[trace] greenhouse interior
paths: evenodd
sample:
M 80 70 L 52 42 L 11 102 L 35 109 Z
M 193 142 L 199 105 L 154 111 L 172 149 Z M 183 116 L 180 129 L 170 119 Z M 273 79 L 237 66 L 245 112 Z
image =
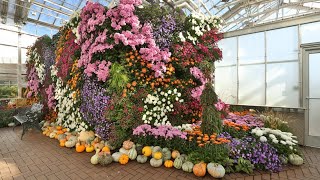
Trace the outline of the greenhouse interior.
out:
M 314 0 L 0 0 L 0 179 L 7 179 L 208 179 L 320 179 L 320 71 L 316 70 L 320 67 L 320 1 Z

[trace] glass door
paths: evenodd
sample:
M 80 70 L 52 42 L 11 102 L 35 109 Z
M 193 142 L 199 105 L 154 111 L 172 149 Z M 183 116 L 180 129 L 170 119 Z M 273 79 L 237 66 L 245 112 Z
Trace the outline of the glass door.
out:
M 306 123 L 305 144 L 308 146 L 316 147 L 320 147 L 320 50 L 313 50 L 315 51 L 311 51 L 307 52 L 306 66 L 307 66 L 304 73 L 306 82 L 307 89 L 306 90 L 306 102 L 307 108 L 306 119 Z

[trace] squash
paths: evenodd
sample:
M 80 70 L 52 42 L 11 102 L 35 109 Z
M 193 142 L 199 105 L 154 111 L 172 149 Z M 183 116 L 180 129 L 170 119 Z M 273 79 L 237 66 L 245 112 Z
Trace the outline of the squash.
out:
M 177 157 L 174 161 L 174 167 L 177 169 L 181 169 L 182 167 L 183 162 L 181 158 L 179 157 Z
M 210 175 L 215 178 L 222 178 L 225 174 L 225 168 L 221 165 L 217 163 L 209 163 L 207 166 L 207 170 Z
M 85 151 L 85 145 L 84 145 L 79 142 L 76 144 L 76 152 L 80 153 L 84 151 Z
M 123 146 L 122 147 L 127 150 L 129 150 L 133 147 L 134 143 L 132 141 L 128 140 L 123 142 Z
M 90 145 L 87 145 L 85 151 L 86 149 L 86 152 L 90 153 L 94 151 L 94 149 L 95 151 L 94 146 Z
M 136 149 L 133 148 L 129 150 L 129 155 L 128 155 L 130 160 L 135 160 L 137 156 L 137 152 Z
M 65 142 L 65 147 L 71 148 L 75 146 L 77 142 L 76 139 L 77 138 L 73 136 L 69 138 L 70 139 Z M 73 137 L 75 138 L 72 138 Z
M 171 158 L 171 151 L 167 148 L 163 148 L 162 151 L 163 160 L 165 161 L 166 160 L 170 160 Z
M 136 159 L 137 159 L 137 162 L 142 164 L 147 162 L 148 157 L 147 157 L 143 155 L 138 155 Z
M 59 134 L 57 139 L 60 141 L 62 139 L 66 139 L 66 135 L 64 134 Z
M 59 141 L 59 145 L 62 147 L 64 147 L 66 142 L 66 139 L 62 139 Z
M 145 146 L 142 150 L 143 155 L 149 157 L 151 154 L 152 156 L 152 150 L 150 146 Z
M 191 173 L 192 171 L 193 173 L 193 169 L 194 165 L 192 162 L 188 161 L 187 161 L 183 163 L 182 168 L 183 171 Z
M 56 126 L 56 130 L 62 130 L 62 126 Z
M 122 154 L 121 152 L 116 152 L 112 154 L 113 161 L 115 162 L 119 162 L 119 159 Z
M 93 131 L 81 131 L 79 134 L 78 141 L 84 142 L 88 142 L 88 140 L 92 139 L 92 141 L 95 137 L 95 135 Z
M 98 163 L 103 166 L 107 166 L 108 164 L 112 163 L 113 160 L 111 155 L 106 153 L 107 152 L 100 152 L 99 155 L 98 159 Z
M 205 176 L 206 172 L 206 163 L 202 162 L 199 163 L 194 165 L 193 169 L 193 173 L 198 177 L 202 177 Z
M 96 151 L 95 155 L 92 156 L 90 160 L 91 164 L 95 165 L 99 163 L 99 154 L 100 150 L 98 149 L 96 149 Z
M 166 160 L 164 164 L 165 167 L 169 168 L 173 167 L 173 161 L 171 160 Z
M 129 154 L 129 150 L 127 150 L 124 148 L 120 148 L 119 151 L 120 152 L 123 154 L 124 154 L 128 155 Z
M 104 146 L 108 146 L 110 150 L 115 150 L 115 147 L 111 145 L 112 144 L 108 141 L 105 141 L 104 144 Z
M 101 143 L 96 143 L 94 146 L 95 149 L 103 149 L 105 147 L 104 143 L 100 142 Z
M 123 165 L 127 164 L 129 160 L 129 158 L 127 154 L 122 154 L 119 159 L 119 163 Z
M 180 155 L 179 151 L 175 150 L 174 151 L 173 150 L 171 155 L 173 159 L 175 159 L 180 156 Z
M 161 166 L 163 162 L 162 159 L 156 160 L 158 159 L 152 158 L 150 161 L 150 165 L 153 167 L 160 167 Z
M 108 146 L 104 146 L 102 149 L 102 152 L 106 152 L 110 154 L 110 148 Z
M 162 153 L 160 152 L 156 152 L 153 154 L 153 158 L 158 159 L 156 160 L 162 159 Z
M 163 149 L 159 146 L 156 146 L 152 148 L 152 152 L 154 153 L 157 152 L 161 152 L 162 150 Z
M 55 132 L 51 132 L 49 135 L 49 137 L 53 139 L 54 138 L 55 138 L 56 133 Z
M 303 158 L 296 154 L 290 154 L 289 157 L 289 162 L 294 165 L 297 165 L 298 166 L 303 164 Z

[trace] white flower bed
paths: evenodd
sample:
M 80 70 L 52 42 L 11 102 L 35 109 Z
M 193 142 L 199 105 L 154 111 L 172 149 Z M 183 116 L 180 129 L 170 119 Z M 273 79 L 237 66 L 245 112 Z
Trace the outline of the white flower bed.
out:
M 260 141 L 263 142 L 267 142 L 269 139 L 269 142 L 271 142 L 275 144 L 281 144 L 287 146 L 292 150 L 294 149 L 294 146 L 296 146 L 298 142 L 296 139 L 298 138 L 291 133 L 289 132 L 282 132 L 281 130 L 277 130 L 268 128 L 262 128 L 256 127 L 256 128 L 251 130 L 251 133 L 259 137 Z
M 154 123 L 155 126 L 166 125 L 171 125 L 171 124 L 168 119 L 167 114 L 167 113 L 175 111 L 174 110 L 173 103 L 176 102 L 181 102 L 185 101 L 181 98 L 181 93 L 176 90 L 178 89 L 170 90 L 169 90 L 165 92 L 163 91 L 159 88 L 156 92 L 152 94 L 148 94 L 145 100 L 144 101 L 145 105 L 144 106 L 145 111 L 143 116 L 142 119 L 143 120 L 145 124 L 149 124 Z

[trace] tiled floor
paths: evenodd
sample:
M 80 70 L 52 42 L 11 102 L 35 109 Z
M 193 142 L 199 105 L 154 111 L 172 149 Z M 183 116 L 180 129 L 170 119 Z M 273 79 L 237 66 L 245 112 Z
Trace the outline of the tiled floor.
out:
M 193 179 L 201 179 L 196 177 L 191 173 L 186 173 L 181 170 L 172 169 L 168 169 L 164 167 L 156 168 L 152 168 L 148 163 L 144 164 L 139 164 L 132 161 L 125 166 L 114 163 L 106 167 L 96 166 L 90 164 L 90 157 L 94 154 L 88 153 L 76 153 L 74 149 L 62 148 L 58 146 L 58 142 L 42 135 L 36 131 L 32 131 L 27 133 L 22 141 L 20 140 L 21 128 L 17 128 L 13 132 L 11 128 L 0 128 L 0 177 L 3 179 L 87 179 L 111 179 L 115 180 L 120 179 Z M 238 173 L 226 175 L 224 179 L 302 179 L 304 180 L 309 179 L 320 180 L 320 149 L 308 148 L 302 148 L 307 162 L 302 167 L 288 167 L 279 173 L 272 173 L 255 171 L 253 176 Z M 209 174 L 203 179 L 210 179 Z

